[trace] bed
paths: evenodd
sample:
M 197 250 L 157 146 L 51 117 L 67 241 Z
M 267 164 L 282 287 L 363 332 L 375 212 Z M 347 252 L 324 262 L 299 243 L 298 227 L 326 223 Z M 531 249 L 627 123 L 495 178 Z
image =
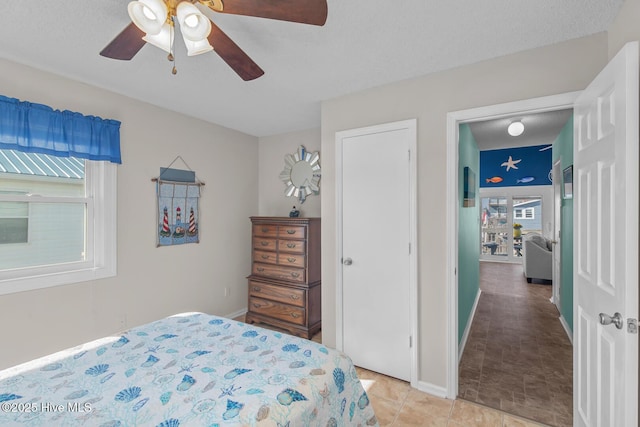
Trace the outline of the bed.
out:
M 246 426 L 370 426 L 378 424 L 368 397 L 360 383 L 351 360 L 342 353 L 314 342 L 224 318 L 200 313 L 188 313 L 170 317 L 128 330 L 123 334 L 98 340 L 17 366 L 0 372 L 0 425 L 86 425 L 106 427 L 131 426 L 156 426 L 160 427 L 241 425 Z

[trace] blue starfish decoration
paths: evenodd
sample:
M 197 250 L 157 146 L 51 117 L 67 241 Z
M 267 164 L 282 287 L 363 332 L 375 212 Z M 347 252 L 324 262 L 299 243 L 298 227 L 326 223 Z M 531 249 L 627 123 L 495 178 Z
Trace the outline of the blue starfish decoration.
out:
M 232 385 L 225 388 L 221 388 L 222 394 L 218 397 L 221 398 L 226 395 L 230 396 L 233 396 L 233 393 L 241 389 L 243 387 L 237 387 L 237 389 L 233 383 Z
M 187 372 L 191 372 L 192 370 L 193 369 L 199 366 L 198 364 L 191 363 L 187 365 L 182 365 L 180 371 L 177 373 Z

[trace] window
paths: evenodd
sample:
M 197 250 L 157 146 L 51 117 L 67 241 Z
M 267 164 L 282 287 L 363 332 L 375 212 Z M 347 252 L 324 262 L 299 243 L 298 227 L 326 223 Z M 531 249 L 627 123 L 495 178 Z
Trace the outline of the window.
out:
M 530 207 L 531 208 L 514 208 L 514 219 L 535 219 L 535 212 L 534 208 Z
M 25 153 L 13 150 L 0 150 L 0 294 L 10 293 L 108 277 L 115 275 L 116 195 L 115 164 L 35 153 Z
M 19 243 L 27 243 L 28 239 L 28 226 L 29 222 L 28 209 L 28 204 L 23 202 L 0 202 L 0 245 Z M 9 192 L 0 190 L 0 192 L 7 194 Z

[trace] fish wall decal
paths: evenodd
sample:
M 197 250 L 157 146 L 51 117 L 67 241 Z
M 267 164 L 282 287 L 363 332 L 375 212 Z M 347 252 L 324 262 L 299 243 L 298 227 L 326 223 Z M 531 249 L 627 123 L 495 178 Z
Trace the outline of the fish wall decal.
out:
M 529 176 L 516 180 L 516 183 L 527 183 L 531 182 L 535 180 L 535 177 Z

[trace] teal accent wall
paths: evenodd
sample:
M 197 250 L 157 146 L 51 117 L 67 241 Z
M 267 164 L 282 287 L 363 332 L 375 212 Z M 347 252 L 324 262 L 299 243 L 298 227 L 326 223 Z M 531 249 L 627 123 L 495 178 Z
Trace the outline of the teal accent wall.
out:
M 573 330 L 573 199 L 562 199 L 561 210 L 561 258 L 562 262 L 561 269 L 561 291 L 560 295 L 561 303 L 561 313 L 572 332 Z M 556 140 L 554 141 L 552 150 L 554 164 L 559 158 L 561 161 L 561 166 L 562 170 L 569 166 L 573 165 L 573 116 L 565 125 Z
M 470 321 L 471 311 L 479 290 L 480 276 L 479 268 L 480 250 L 480 228 L 479 221 L 480 203 L 478 193 L 479 189 L 478 185 L 480 161 L 480 154 L 475 140 L 468 125 L 463 123 L 459 128 L 459 149 L 458 188 L 459 201 L 458 230 L 458 338 L 459 344 L 469 321 Z M 475 174 L 475 198 L 476 202 L 474 207 L 463 207 L 464 166 L 470 167 Z

